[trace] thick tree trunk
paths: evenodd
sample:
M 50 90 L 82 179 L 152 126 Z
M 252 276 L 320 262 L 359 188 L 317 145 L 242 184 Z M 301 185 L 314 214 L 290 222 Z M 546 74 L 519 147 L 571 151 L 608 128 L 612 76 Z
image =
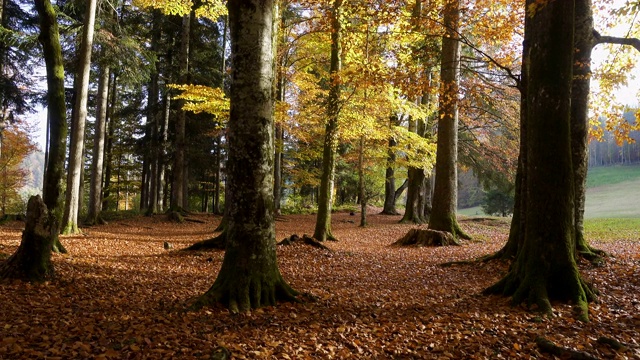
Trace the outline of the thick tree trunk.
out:
M 41 197 L 38 195 L 30 197 L 27 207 L 25 230 L 23 231 L 21 244 L 14 254 L 5 261 L 0 264 L 0 280 L 7 279 L 15 279 L 33 282 L 41 282 L 52 278 L 54 272 L 54 268 L 50 260 L 54 237 L 51 232 L 51 225 L 56 225 L 49 222 L 51 217 Z
M 110 72 L 109 66 L 102 66 L 98 87 L 97 112 L 93 150 L 93 160 L 91 166 L 91 182 L 88 214 L 86 223 L 90 225 L 95 224 L 103 224 L 105 223 L 101 216 L 102 202 L 102 188 L 104 161 L 104 146 L 106 135 L 107 110 Z
M 231 90 L 231 107 L 228 128 L 229 151 L 228 172 L 228 217 L 226 251 L 221 269 L 212 287 L 193 304 L 195 308 L 219 302 L 225 304 L 232 313 L 274 304 L 279 300 L 292 301 L 298 293 L 283 280 L 276 261 L 273 192 L 273 159 L 274 155 L 272 82 L 273 78 L 273 55 L 272 41 L 274 0 L 230 0 L 228 4 L 231 35 L 233 67 Z
M 91 0 L 87 2 L 87 8 L 85 14 L 81 45 L 79 51 L 79 56 L 78 81 L 76 91 L 77 96 L 74 106 L 74 112 L 72 128 L 73 133 L 71 137 L 74 141 L 70 144 L 69 165 L 67 180 L 66 199 L 64 215 L 62 223 L 62 234 L 74 234 L 79 233 L 78 225 L 79 201 L 81 194 L 79 194 L 81 174 L 83 170 L 83 154 L 85 125 L 87 114 L 87 106 L 90 69 L 94 30 L 97 0 Z
M 572 165 L 570 120 L 572 72 L 574 51 L 573 28 L 574 1 L 550 2 L 532 14 L 530 33 L 524 36 L 531 41 L 530 52 L 524 55 L 529 61 L 527 96 L 527 156 L 528 164 L 526 184 L 528 197 L 527 202 L 525 237 L 523 246 L 509 272 L 503 279 L 485 291 L 511 296 L 514 305 L 526 301 L 531 305 L 536 305 L 539 311 L 550 314 L 552 310 L 550 300 L 556 299 L 573 303 L 577 310 L 578 318 L 588 320 L 587 302 L 595 296 L 581 278 L 575 260 L 574 215 L 574 181 Z
M 184 207 L 187 194 L 184 192 L 186 179 L 185 164 L 186 142 L 185 132 L 186 130 L 186 113 L 182 108 L 184 100 L 179 100 L 178 109 L 178 114 L 175 129 L 175 147 L 173 173 L 171 209 L 175 211 L 186 210 Z M 179 61 L 180 83 L 186 84 L 188 80 L 189 64 L 189 53 L 191 14 L 187 14 L 183 18 L 182 22 L 181 37 L 180 57 Z
M 64 171 L 67 130 L 63 58 L 60 44 L 57 20 L 55 11 L 49 0 L 36 0 L 35 5 L 39 15 L 40 27 L 39 41 L 43 48 L 47 77 L 47 93 L 49 141 L 48 151 L 49 155 L 45 170 L 46 174 L 43 186 L 43 200 L 49 212 L 49 220 L 52 249 L 57 252 L 67 252 L 58 239 L 62 206 L 62 190 L 61 183 Z
M 315 228 L 313 237 L 318 241 L 335 240 L 331 232 L 331 213 L 333 198 L 333 193 L 335 170 L 335 164 L 338 142 L 338 121 L 340 109 L 340 100 L 341 86 L 340 73 L 342 65 L 341 60 L 342 49 L 341 44 L 342 33 L 341 24 L 341 12 L 342 0 L 334 0 L 331 17 L 332 30 L 331 33 L 331 56 L 330 71 L 331 83 L 329 91 L 327 114 L 328 118 L 325 130 L 325 135 L 323 147 L 323 154 L 322 169 L 318 201 L 318 210 Z
M 456 218 L 457 196 L 457 158 L 458 126 L 458 100 L 460 65 L 460 44 L 457 40 L 460 16 L 460 0 L 455 0 L 446 3 L 444 13 L 444 23 L 447 28 L 442 45 L 441 81 L 439 111 L 437 148 L 436 161 L 436 175 L 434 187 L 434 193 L 431 216 L 429 220 L 429 229 L 451 232 L 455 236 L 467 239 L 471 238 L 461 230 Z
M 574 171 L 575 197 L 575 208 L 574 212 L 575 222 L 576 252 L 580 255 L 595 261 L 604 253 L 592 248 L 584 238 L 584 216 L 586 193 L 586 183 L 588 167 L 588 103 L 590 90 L 591 64 L 591 54 L 595 43 L 591 0 L 576 0 L 575 15 L 575 49 L 571 101 L 571 138 L 572 162 Z
M 420 208 L 420 199 L 423 188 L 424 180 L 424 170 L 420 168 L 409 167 L 408 172 L 408 176 L 407 199 L 405 208 L 405 212 L 402 219 L 401 218 L 400 223 L 422 224 L 426 222 L 422 217 L 423 212 Z

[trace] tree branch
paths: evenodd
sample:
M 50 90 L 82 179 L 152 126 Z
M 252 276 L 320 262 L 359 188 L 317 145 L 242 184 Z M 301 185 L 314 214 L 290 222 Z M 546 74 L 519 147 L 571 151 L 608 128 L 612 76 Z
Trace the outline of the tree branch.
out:
M 633 47 L 640 52 L 640 39 L 636 38 L 615 37 L 611 36 L 602 36 L 598 31 L 594 30 L 593 32 L 595 40 L 594 47 L 599 44 L 607 43 L 610 44 L 628 45 Z

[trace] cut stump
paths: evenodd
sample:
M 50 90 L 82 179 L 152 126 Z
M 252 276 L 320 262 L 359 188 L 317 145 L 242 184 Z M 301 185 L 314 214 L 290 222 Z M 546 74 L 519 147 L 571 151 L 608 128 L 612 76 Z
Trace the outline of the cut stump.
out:
M 451 233 L 442 231 L 427 229 L 414 228 L 409 230 L 407 234 L 392 244 L 394 246 L 439 246 L 460 245 Z
M 38 195 L 30 198 L 28 202 L 25 227 L 20 245 L 16 252 L 0 265 L 0 280 L 5 279 L 15 279 L 33 282 L 41 282 L 50 279 L 53 275 L 54 270 L 51 260 L 51 253 L 54 240 L 50 230 L 50 220 L 47 208 L 41 197 Z

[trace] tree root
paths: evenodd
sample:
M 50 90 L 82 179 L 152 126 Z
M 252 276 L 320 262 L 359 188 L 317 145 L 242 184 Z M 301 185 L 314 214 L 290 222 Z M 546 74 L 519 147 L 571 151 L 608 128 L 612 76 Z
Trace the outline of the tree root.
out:
M 589 360 L 597 360 L 598 358 L 588 353 L 580 351 L 573 350 L 559 346 L 555 344 L 551 341 L 540 336 L 539 336 L 534 340 L 542 352 L 551 354 L 559 357 L 562 359 Z
M 460 244 L 452 234 L 448 232 L 426 229 L 415 228 L 408 230 L 410 231 L 391 245 L 393 246 L 437 246 L 460 245 Z
M 183 251 L 208 250 L 208 249 L 223 250 L 226 248 L 226 233 L 224 230 L 222 233 L 215 237 L 198 242 L 182 250 Z
M 296 234 L 294 234 L 289 237 L 282 240 L 281 242 L 277 243 L 277 245 L 291 245 L 297 242 L 301 242 L 310 246 L 326 250 L 332 251 L 332 250 L 317 240 L 305 234 L 301 238 Z
M 265 276 L 258 276 L 240 285 L 233 276 L 224 276 L 221 271 L 216 281 L 208 291 L 197 299 L 193 305 L 191 305 L 190 310 L 198 310 L 204 307 L 219 304 L 226 306 L 232 314 L 248 311 L 265 306 L 273 306 L 280 302 L 297 302 L 301 301 L 296 296 L 300 294 L 289 286 L 279 274 L 278 275 L 275 282 L 270 280 Z

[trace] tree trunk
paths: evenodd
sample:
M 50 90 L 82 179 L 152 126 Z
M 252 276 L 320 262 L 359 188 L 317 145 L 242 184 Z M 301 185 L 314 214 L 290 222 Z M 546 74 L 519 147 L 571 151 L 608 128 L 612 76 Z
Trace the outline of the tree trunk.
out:
M 442 44 L 441 80 L 436 161 L 436 175 L 434 187 L 434 193 L 431 217 L 429 221 L 429 229 L 451 232 L 455 236 L 467 239 L 471 238 L 461 230 L 456 218 L 457 196 L 457 158 L 458 126 L 458 99 L 460 68 L 460 44 L 457 40 L 460 16 L 460 0 L 455 0 L 446 3 L 444 13 L 444 23 L 447 29 Z
M 284 280 L 277 266 L 273 198 L 273 160 L 274 154 L 272 85 L 273 77 L 273 56 L 272 41 L 274 0 L 230 0 L 228 4 L 231 35 L 233 67 L 231 89 L 231 107 L 228 128 L 229 151 L 228 172 L 229 176 L 227 242 L 223 263 L 217 278 L 212 287 L 196 301 L 194 308 L 219 302 L 227 306 L 232 313 L 275 304 L 278 300 L 293 301 L 297 293 Z
M 78 225 L 79 199 L 81 195 L 79 192 L 81 173 L 83 170 L 83 152 L 85 125 L 87 113 L 87 106 L 90 69 L 94 30 L 97 0 L 91 0 L 87 2 L 87 8 L 85 14 L 85 20 L 79 52 L 78 82 L 76 90 L 76 100 L 74 106 L 74 112 L 72 128 L 73 132 L 72 136 L 73 141 L 70 145 L 69 166 L 67 181 L 66 199 L 62 232 L 64 234 L 74 234 L 79 233 Z
M 106 135 L 107 110 L 110 74 L 110 69 L 107 65 L 102 67 L 98 87 L 97 112 L 93 150 L 93 160 L 91 166 L 91 184 L 90 191 L 88 215 L 86 223 L 90 225 L 95 224 L 103 224 L 105 223 L 101 216 L 102 202 L 102 188 L 104 161 L 104 146 Z
M 571 90 L 574 47 L 573 30 L 574 1 L 558 1 L 548 3 L 532 15 L 529 39 L 531 43 L 530 52 L 524 55 L 529 61 L 527 96 L 527 153 L 528 163 L 526 184 L 528 197 L 527 202 L 525 239 L 522 247 L 508 274 L 485 292 L 512 296 L 512 303 L 517 304 L 526 301 L 531 305 L 536 305 L 540 312 L 551 314 L 552 310 L 550 300 L 554 299 L 574 303 L 579 319 L 588 320 L 587 302 L 593 298 L 594 294 L 581 278 L 575 260 L 574 213 L 574 183 L 571 148 Z
M 331 17 L 332 30 L 331 33 L 331 51 L 330 74 L 331 81 L 328 98 L 328 109 L 327 114 L 328 118 L 325 130 L 325 136 L 323 148 L 323 154 L 322 169 L 318 201 L 318 210 L 315 228 L 313 237 L 319 241 L 332 240 L 336 240 L 331 231 L 331 216 L 335 170 L 335 162 L 338 143 L 338 121 L 340 109 L 340 100 L 341 86 L 340 73 L 342 65 L 341 60 L 342 49 L 341 44 L 342 33 L 341 22 L 341 12 L 342 0 L 334 0 Z
M 185 201 L 187 195 L 184 191 L 186 179 L 185 166 L 186 140 L 185 134 L 186 128 L 186 111 L 182 110 L 184 100 L 178 100 L 178 114 L 175 129 L 176 133 L 173 173 L 171 209 L 175 211 L 179 211 L 184 209 Z M 184 16 L 182 20 L 181 39 L 179 66 L 180 77 L 179 82 L 182 84 L 186 84 L 188 80 L 189 64 L 189 58 L 191 13 Z
M 5 279 L 15 279 L 32 282 L 41 282 L 49 279 L 53 277 L 54 269 L 51 259 L 51 250 L 54 238 L 51 232 L 51 224 L 49 221 L 52 217 L 47 210 L 47 208 L 40 195 L 30 197 L 27 207 L 25 230 L 23 231 L 22 240 L 19 247 L 14 254 L 5 261 L 0 264 L 0 280 Z
M 408 172 L 408 176 L 407 199 L 405 207 L 405 212 L 402 219 L 401 218 L 400 223 L 422 224 L 426 222 L 422 217 L 422 211 L 419 206 L 421 194 L 425 177 L 424 174 L 424 170 L 420 168 L 409 167 Z
M 61 183 L 64 171 L 67 130 L 63 59 L 59 38 L 57 19 L 55 11 L 49 0 L 36 0 L 35 5 L 39 15 L 40 23 L 40 34 L 38 39 L 42 46 L 46 66 L 47 80 L 47 93 L 49 140 L 48 152 L 49 156 L 46 165 L 46 175 L 43 186 L 43 200 L 48 211 L 52 250 L 62 252 L 67 252 L 59 241 L 60 219 L 60 214 L 62 210 Z
M 359 196 L 358 196 L 361 207 L 361 212 L 360 227 L 365 227 L 367 224 L 366 216 L 367 214 L 367 199 L 365 178 L 364 163 L 365 139 L 364 135 L 362 135 L 359 142 L 359 153 L 358 164 L 359 186 Z
M 385 198 L 381 214 L 390 215 L 397 215 L 399 214 L 396 208 L 396 202 L 397 198 L 395 195 L 396 190 L 395 185 L 395 172 L 394 168 L 396 157 L 394 146 L 398 145 L 394 137 L 390 137 L 388 141 L 387 160 L 387 165 L 385 175 Z M 395 121 L 391 117 L 390 122 L 391 126 L 395 125 Z
M 107 137 L 105 143 L 105 148 L 104 152 L 106 161 L 104 169 L 104 181 L 102 210 L 104 211 L 109 210 L 111 194 L 111 180 L 113 172 L 113 142 L 115 135 L 115 116 L 119 101 L 118 86 L 117 82 L 118 78 L 118 74 L 116 71 L 113 76 L 110 93 L 111 98 L 110 101 L 110 105 L 107 112 Z M 117 211 L 117 200 L 115 209 Z

